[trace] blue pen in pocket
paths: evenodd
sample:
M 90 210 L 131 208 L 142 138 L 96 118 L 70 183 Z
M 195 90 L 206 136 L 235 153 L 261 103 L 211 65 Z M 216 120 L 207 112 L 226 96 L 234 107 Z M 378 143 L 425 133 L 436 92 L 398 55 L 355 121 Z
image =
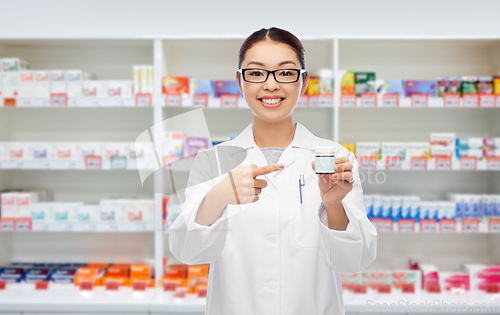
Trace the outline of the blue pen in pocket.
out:
M 300 201 L 301 205 L 303 203 L 302 200 L 302 187 L 306 185 L 305 184 L 304 176 L 302 173 L 299 177 L 299 187 Z

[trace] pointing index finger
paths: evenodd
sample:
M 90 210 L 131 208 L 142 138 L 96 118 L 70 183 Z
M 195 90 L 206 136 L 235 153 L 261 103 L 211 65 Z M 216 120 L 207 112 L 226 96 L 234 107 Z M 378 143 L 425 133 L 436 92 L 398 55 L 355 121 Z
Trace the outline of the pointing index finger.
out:
M 254 178 L 258 176 L 263 175 L 276 171 L 280 170 L 284 168 L 284 164 L 280 163 L 278 164 L 268 165 L 266 166 L 254 168 L 252 170 L 252 174 Z

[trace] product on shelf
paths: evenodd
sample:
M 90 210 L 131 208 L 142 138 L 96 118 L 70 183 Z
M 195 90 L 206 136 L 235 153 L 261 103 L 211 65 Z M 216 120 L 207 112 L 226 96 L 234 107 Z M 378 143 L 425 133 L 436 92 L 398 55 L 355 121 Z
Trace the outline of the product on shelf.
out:
M 461 91 L 461 79 L 458 77 L 445 77 L 441 78 L 437 78 L 437 95 L 435 96 L 441 97 L 445 96 L 443 95 L 445 94 L 459 94 Z
M 471 76 L 463 76 L 461 79 L 461 89 L 462 95 L 467 94 L 477 94 L 477 77 Z
M 493 286 L 500 288 L 500 264 L 464 264 L 464 270 L 469 274 L 470 280 L 470 287 L 471 291 L 487 291 L 488 287 Z
M 183 150 L 184 138 L 187 136 L 181 132 L 164 132 L 162 135 L 162 153 L 161 160 L 164 165 L 180 159 L 183 157 Z
M 214 97 L 215 93 L 214 85 L 214 81 L 212 80 L 208 80 L 198 79 L 194 77 L 190 77 L 190 88 L 191 94 L 203 94 L 208 96 L 209 97 Z
M 147 264 L 134 264 L 130 266 L 130 276 L 129 283 L 133 286 L 135 282 L 144 282 L 149 287 L 153 287 L 155 286 L 154 277 L 154 272 L 153 267 Z
M 422 273 L 422 289 L 426 291 L 427 291 L 430 286 L 439 284 L 439 280 L 438 269 L 436 266 L 428 264 L 420 264 L 419 266 Z
M 20 71 L 29 69 L 28 63 L 23 60 L 18 58 L 3 58 L 5 59 L 0 59 L 1 63 L 1 67 L 2 75 L 1 79 L 2 81 L 2 96 L 6 98 L 18 97 L 20 92 L 21 85 L 20 78 Z
M 403 159 L 405 150 L 405 143 L 399 142 L 382 142 L 381 145 L 381 158 L 392 157 L 398 157 L 402 159 Z
M 0 194 L 1 202 L 1 208 L 0 216 L 3 218 L 30 218 L 31 214 L 30 209 L 31 205 L 44 200 L 49 197 L 47 192 L 41 190 L 39 191 L 32 191 L 24 192 L 20 191 L 4 192 Z
M 34 97 L 41 98 L 46 98 L 50 97 L 50 71 L 46 70 L 35 70 L 34 72 L 33 70 L 34 78 L 34 87 L 35 91 L 34 93 Z
M 393 273 L 390 271 L 364 271 L 363 274 L 363 278 L 364 284 L 368 285 L 367 286 L 367 289 L 372 292 L 378 292 L 379 288 L 382 286 L 392 286 L 393 282 Z
M 321 69 L 320 72 L 320 93 L 323 94 L 332 94 L 334 90 L 334 78 L 333 71 L 330 69 Z
M 485 77 L 479 77 L 477 83 L 476 90 L 477 88 L 477 94 L 493 94 L 493 77 L 487 76 Z
M 380 143 L 376 142 L 357 142 L 356 145 L 356 153 L 358 157 L 374 157 L 379 160 L 380 154 Z
M 354 76 L 355 82 L 355 92 L 358 96 L 364 93 L 376 93 L 375 81 L 376 77 L 374 72 L 355 72 Z
M 163 78 L 163 93 L 166 94 L 180 94 L 187 95 L 191 92 L 190 91 L 189 87 L 190 83 L 189 77 L 181 77 L 167 76 Z
M 445 272 L 439 271 L 438 273 L 440 289 L 445 292 L 462 293 L 470 290 L 470 277 L 468 273 L 462 272 Z
M 418 270 L 380 270 L 374 271 L 370 270 L 366 270 L 362 272 L 351 274 L 341 274 L 342 284 L 343 291 L 356 292 L 360 287 L 364 287 L 371 292 L 378 292 L 380 286 L 385 285 L 390 285 L 391 291 L 395 291 L 400 293 L 404 290 L 404 286 L 412 286 L 414 292 L 417 292 L 421 290 L 421 272 Z
M 495 76 L 493 79 L 493 90 L 494 94 L 499 95 L 500 93 L 500 76 Z
M 215 92 L 215 96 L 216 98 L 220 98 L 221 96 L 226 94 L 231 95 L 236 95 L 241 96 L 241 94 L 239 90 L 238 82 L 234 80 L 217 80 L 214 82 Z
M 309 82 L 308 86 L 306 90 L 306 95 L 319 95 L 321 92 L 321 81 L 320 77 L 316 76 L 311 76 Z
M 415 157 L 423 157 L 427 158 L 429 156 L 429 152 L 430 146 L 429 142 L 407 142 L 405 145 L 405 149 L 403 157 L 404 160 L 410 160 Z
M 344 95 L 354 95 L 355 93 L 355 76 L 354 72 L 350 71 L 346 71 L 344 75 L 342 76 L 341 87 L 341 94 Z
M 429 97 L 433 97 L 436 96 L 436 82 L 433 80 L 408 80 L 405 82 L 405 86 L 406 96 L 410 97 L 414 94 L 425 94 L 429 96 Z
M 418 270 L 399 270 L 393 272 L 393 286 L 395 291 L 402 292 L 405 285 L 413 285 L 415 291 L 420 291 L 421 287 L 421 272 Z
M 384 89 L 385 93 L 390 94 L 397 94 L 401 97 L 405 97 L 405 85 L 403 80 L 385 80 L 383 81 Z
M 209 264 L 195 265 L 180 265 L 171 265 L 166 268 L 163 279 L 163 285 L 170 291 L 178 292 L 181 291 L 191 294 L 198 294 L 198 296 L 206 296 L 206 292 L 208 284 Z

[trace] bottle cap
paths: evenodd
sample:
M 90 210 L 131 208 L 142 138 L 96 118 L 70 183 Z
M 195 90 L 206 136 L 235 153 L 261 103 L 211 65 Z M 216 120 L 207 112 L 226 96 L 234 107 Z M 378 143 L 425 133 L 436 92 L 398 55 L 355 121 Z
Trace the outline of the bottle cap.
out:
M 315 153 L 318 154 L 327 154 L 336 156 L 335 155 L 335 147 L 331 146 L 325 146 L 321 147 L 316 147 L 315 149 Z

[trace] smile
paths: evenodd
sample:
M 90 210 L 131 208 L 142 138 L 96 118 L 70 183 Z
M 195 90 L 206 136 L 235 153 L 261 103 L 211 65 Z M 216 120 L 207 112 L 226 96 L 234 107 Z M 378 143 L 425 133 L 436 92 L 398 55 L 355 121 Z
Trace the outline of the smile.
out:
M 261 98 L 259 100 L 262 105 L 267 108 L 272 108 L 279 107 L 284 99 L 285 98 Z

